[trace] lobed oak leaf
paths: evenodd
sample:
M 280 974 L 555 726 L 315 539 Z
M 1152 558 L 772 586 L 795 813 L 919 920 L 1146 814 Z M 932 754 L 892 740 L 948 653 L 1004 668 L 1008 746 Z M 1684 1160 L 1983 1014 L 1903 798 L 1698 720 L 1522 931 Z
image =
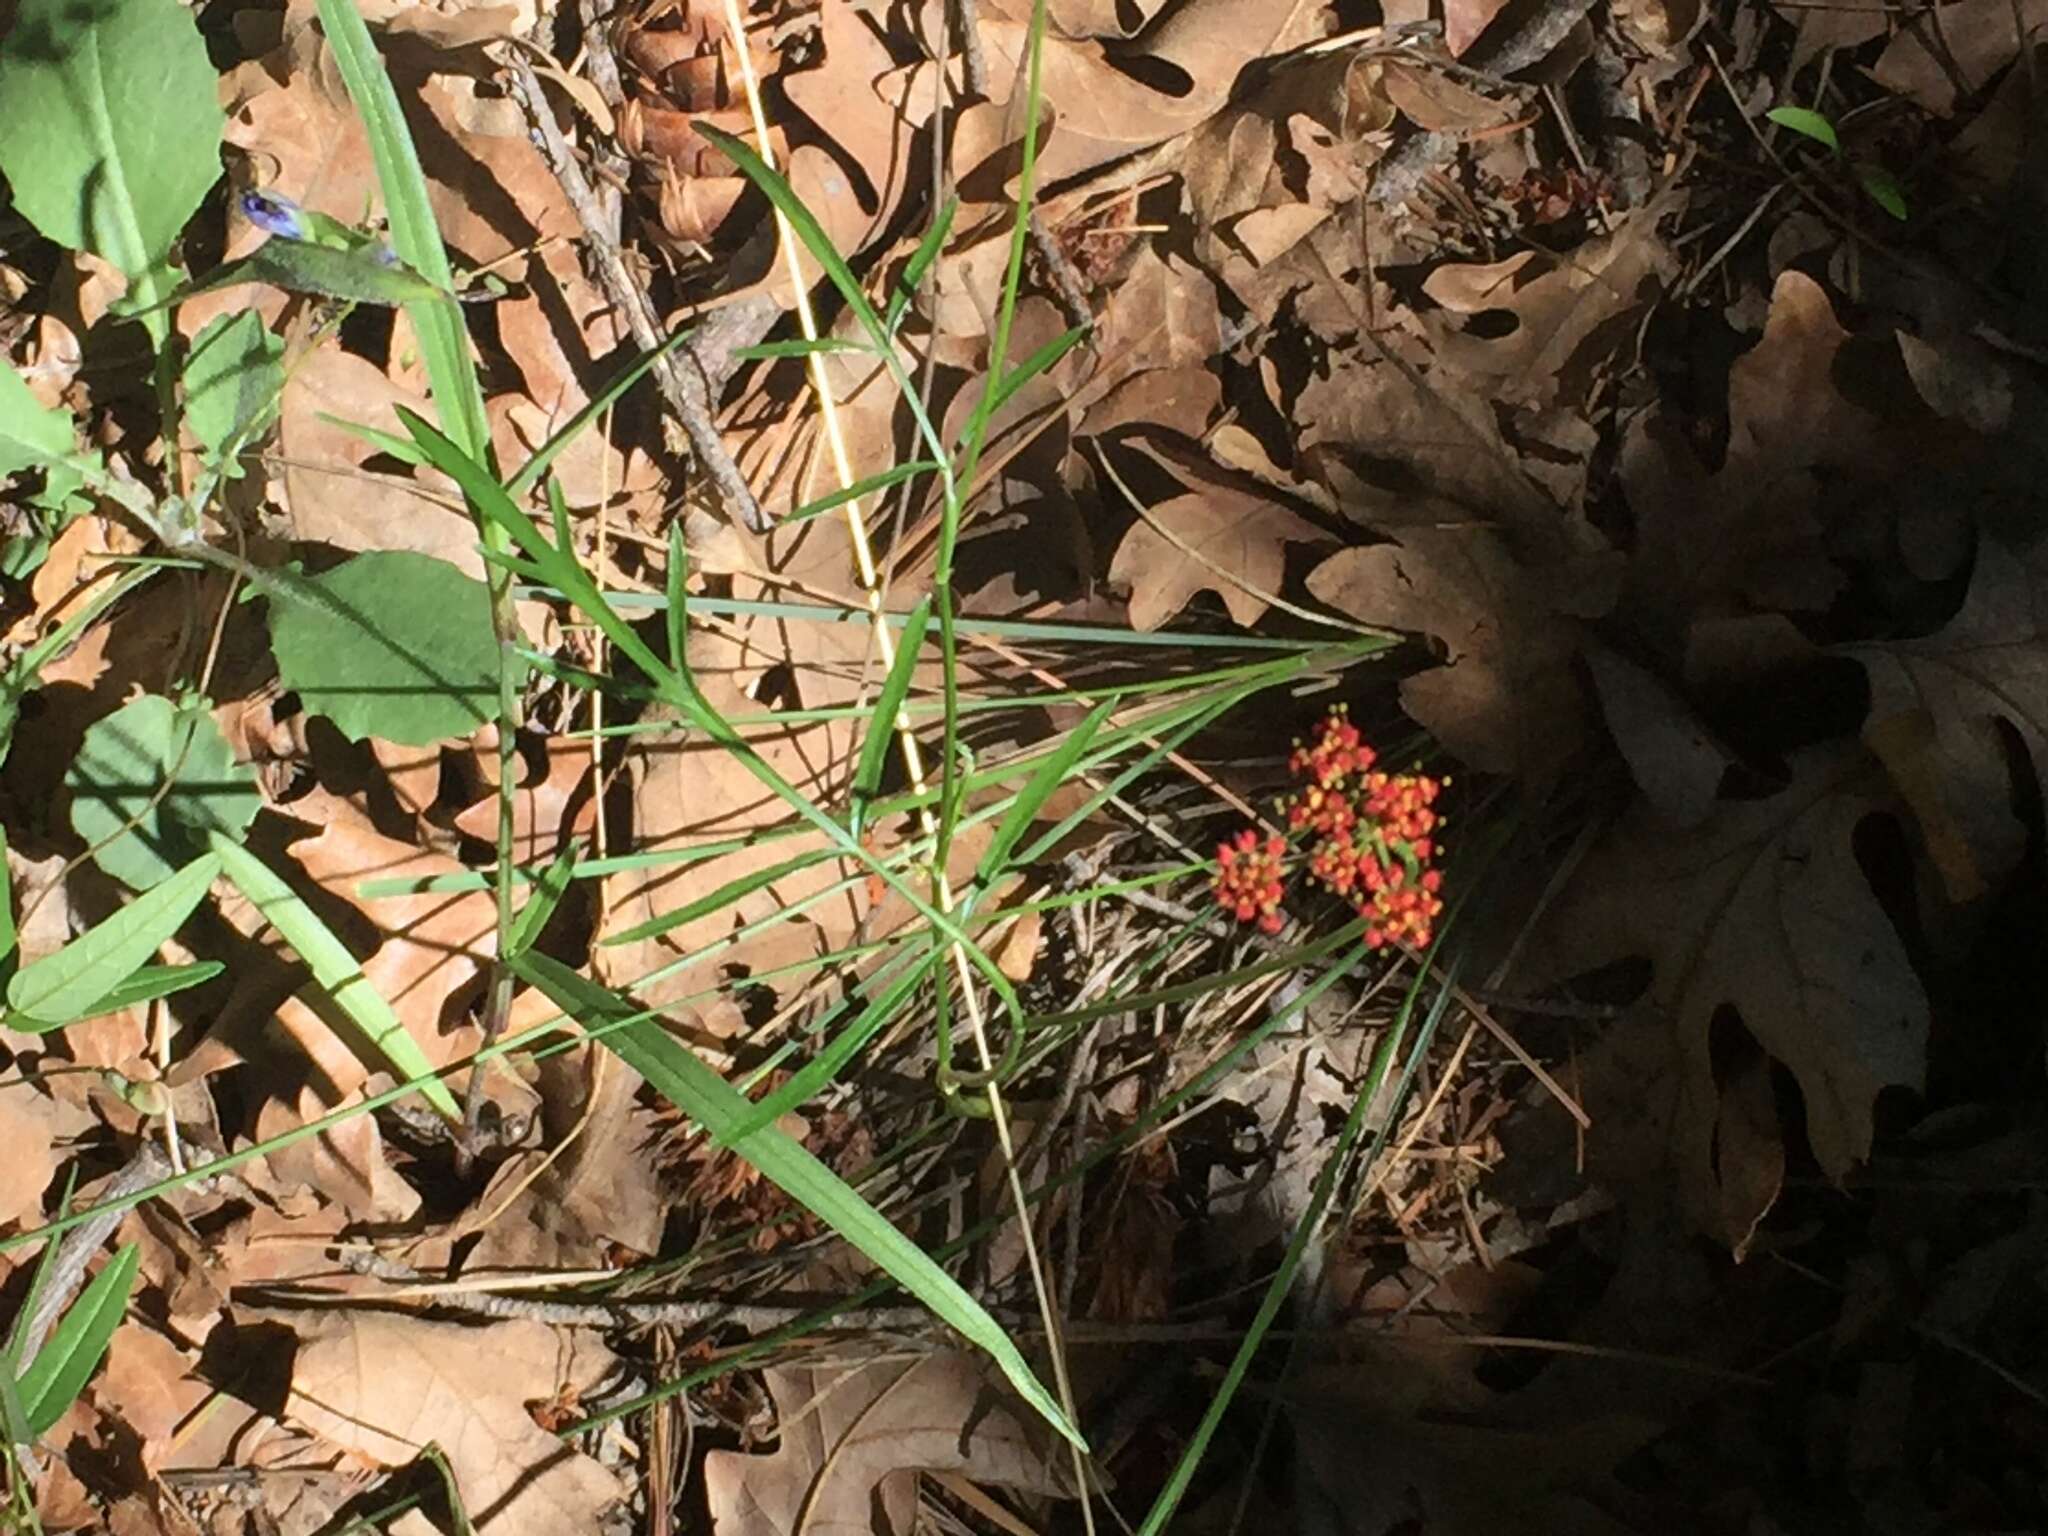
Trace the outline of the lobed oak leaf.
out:
M 1818 749 L 1797 757 L 1789 786 L 1764 800 L 1720 803 L 1699 827 L 1679 833 L 1641 806 L 1616 825 L 1591 852 L 1529 948 L 1539 980 L 1556 981 L 1631 956 L 1647 957 L 1654 967 L 1649 998 L 1674 1040 L 1670 1157 L 1682 1204 L 1696 1224 L 1740 1246 L 1776 1192 L 1759 1173 L 1756 1086 L 1723 1074 L 1714 1049 L 1718 1014 L 1728 1009 L 1767 1056 L 1788 1070 L 1803 1099 L 1807 1143 L 1826 1176 L 1839 1180 L 1870 1152 L 1875 1099 L 1886 1086 L 1919 1087 L 1925 1070 L 1930 1004 L 1902 941 L 1858 862 L 1853 840 L 1867 818 L 1898 814 L 1899 804 L 1860 749 Z M 1718 1145 L 1737 1134 L 1746 1155 L 1727 1160 Z
M 1066 1451 L 1035 1415 L 1020 1409 L 979 1361 L 963 1352 L 942 1350 L 916 1359 L 876 1359 L 839 1372 L 821 1367 L 776 1367 L 764 1373 L 779 1411 L 780 1447 L 768 1456 L 713 1450 L 705 1462 L 705 1489 L 716 1536 L 869 1536 L 880 1531 L 905 1536 L 914 1528 L 918 1472 L 945 1472 L 1043 1495 L 1073 1496 Z

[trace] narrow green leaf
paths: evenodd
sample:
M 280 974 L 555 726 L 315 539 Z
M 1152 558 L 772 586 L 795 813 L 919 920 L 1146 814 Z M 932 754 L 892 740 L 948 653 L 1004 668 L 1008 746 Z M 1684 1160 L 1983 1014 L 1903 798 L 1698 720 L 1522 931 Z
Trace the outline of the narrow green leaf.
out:
M 10 1010 L 38 1021 L 45 1030 L 89 1016 L 89 1010 L 151 958 L 180 927 L 205 894 L 221 863 L 211 855 L 202 855 L 55 952 L 20 969 L 9 982 L 6 995 Z
M 274 871 L 242 846 L 216 834 L 212 844 L 227 875 L 300 955 L 316 979 L 360 1035 L 347 1043 L 368 1066 L 388 1069 L 401 1079 L 425 1078 L 420 1091 L 433 1107 L 454 1123 L 462 1120 L 462 1112 L 447 1084 L 433 1075 L 435 1068 L 383 998 L 363 974 L 354 956 L 318 915 Z
M 139 1266 L 140 1245 L 127 1242 L 91 1280 L 21 1376 L 18 1387 L 31 1435 L 41 1435 L 56 1423 L 80 1393 L 103 1358 L 112 1336 L 122 1321 Z
M 1085 1444 L 1008 1336 L 989 1314 L 922 1250 L 796 1141 L 771 1126 L 731 1142 L 731 1150 L 839 1233 L 945 1322 L 992 1357 L 1014 1388 L 1061 1434 L 1085 1449 Z M 600 1030 L 599 1040 L 714 1137 L 729 1133 L 753 1107 L 742 1093 L 697 1058 L 658 1021 L 636 1017 L 639 1011 L 624 999 L 544 955 L 529 953 L 513 963 L 514 970 L 587 1028 Z M 603 1029 L 607 1023 L 632 1019 L 616 1028 Z
M 403 263 L 385 263 L 369 250 L 345 250 L 303 241 L 273 238 L 248 256 L 224 264 L 178 290 L 169 302 L 181 301 L 200 294 L 250 283 L 262 283 L 292 293 L 394 308 L 415 301 L 452 301 L 452 297 Z
M 0 101 L 7 103 L 7 130 L 0 137 L 0 169 L 12 187 L 14 208 L 58 244 L 99 254 L 130 277 L 136 298 L 154 303 L 173 243 L 221 172 L 220 147 L 224 118 L 218 102 L 218 81 L 192 11 L 173 0 L 21 0 L 0 55 Z
M 1061 742 L 1056 750 L 1045 759 L 1013 801 L 978 865 L 976 880 L 985 888 L 993 884 L 1004 872 L 1008 858 L 1042 806 L 1066 779 L 1114 708 L 1114 701 L 1103 701 Z
M 959 206 L 958 197 L 948 197 L 904 268 L 884 318 L 885 327 L 891 335 L 895 333 L 908 307 L 914 300 L 925 275 L 942 251 Z
M 4 964 L 14 954 L 18 941 L 13 905 L 10 869 L 7 857 L 7 841 L 4 827 L 0 827 L 0 964 Z
M 580 843 L 572 841 L 546 867 L 534 881 L 534 891 L 518 912 L 506 937 L 507 957 L 515 957 L 529 948 L 538 938 L 569 888 L 581 847 Z
M 449 436 L 479 462 L 488 458 L 490 439 L 483 399 L 460 306 L 453 302 L 454 276 L 433 213 L 425 178 L 402 108 L 354 0 L 317 0 L 323 32 L 366 132 L 384 199 L 391 247 L 398 257 L 434 290 L 435 297 L 418 299 L 408 306 L 429 375 L 432 396 Z
M 785 526 L 823 515 L 853 501 L 860 500 L 919 474 L 936 471 L 939 467 L 935 460 L 921 459 L 904 462 L 802 505 L 782 521 Z
M 855 1020 L 833 1037 L 827 1046 L 774 1091 L 751 1105 L 748 1112 L 718 1142 L 724 1146 L 776 1124 L 784 1114 L 800 1107 L 830 1085 L 860 1048 L 896 1018 L 902 1006 L 940 963 L 942 952 L 934 947 L 885 988 L 871 997 Z
M 8 1018 L 9 1027 L 24 1033 L 46 1033 L 68 1022 L 99 1017 L 201 985 L 224 971 L 222 962 L 207 960 L 178 965 L 145 965 L 135 971 L 92 1004 L 80 1010 L 72 1021 L 40 1019 L 17 1013 Z
M 1806 108 L 1790 107 L 1777 107 L 1764 114 L 1769 121 L 1817 142 L 1832 152 L 1839 154 L 1841 148 L 1838 135 L 1830 120 L 1818 112 Z
M 925 597 L 912 609 L 892 665 L 870 715 L 852 786 L 852 831 L 857 838 L 863 833 L 869 804 L 878 792 L 890 747 L 897 735 L 899 716 L 910 688 L 930 620 L 931 598 Z
M 608 947 L 640 942 L 729 907 L 753 892 L 837 856 L 835 849 L 815 849 L 768 867 L 752 871 L 730 881 L 704 896 L 658 915 L 634 927 L 605 939 L 602 944 Z
M 796 338 L 754 344 L 736 349 L 732 355 L 744 360 L 767 360 L 851 352 L 872 354 L 874 348 L 868 343 L 837 337 L 820 337 L 815 339 Z
M 1076 327 L 1042 345 L 1015 368 L 1004 374 L 993 394 L 988 408 L 991 414 L 1015 395 L 1027 383 L 1050 368 L 1087 336 L 1086 328 Z
M 749 144 L 698 119 L 690 126 L 729 158 L 764 193 L 789 222 L 793 232 L 848 303 L 876 351 L 889 348 L 888 333 L 861 286 L 829 236 L 782 175 L 768 166 Z
M 541 478 L 559 455 L 585 430 L 596 421 L 663 358 L 681 347 L 693 333 L 688 330 L 678 330 L 655 348 L 638 359 L 607 384 L 549 438 L 506 484 L 507 494 L 515 500 L 525 495 Z

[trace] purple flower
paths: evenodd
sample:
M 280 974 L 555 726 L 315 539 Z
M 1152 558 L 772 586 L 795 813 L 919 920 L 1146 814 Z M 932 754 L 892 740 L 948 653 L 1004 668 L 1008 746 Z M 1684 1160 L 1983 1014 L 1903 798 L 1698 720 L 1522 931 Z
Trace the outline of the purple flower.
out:
M 240 195 L 239 202 L 242 213 L 252 225 L 274 236 L 292 240 L 306 241 L 309 237 L 299 206 L 287 199 L 253 191 L 247 191 Z

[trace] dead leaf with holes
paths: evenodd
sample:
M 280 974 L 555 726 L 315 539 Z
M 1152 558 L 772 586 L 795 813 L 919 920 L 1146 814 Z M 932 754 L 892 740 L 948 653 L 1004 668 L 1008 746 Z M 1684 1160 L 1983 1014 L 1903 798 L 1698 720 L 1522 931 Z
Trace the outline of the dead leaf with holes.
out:
M 1640 806 L 1597 844 L 1526 950 L 1534 982 L 1546 985 L 1622 959 L 1643 956 L 1654 966 L 1650 998 L 1674 1034 L 1679 1077 L 1671 1120 L 1671 1159 L 1681 1202 L 1694 1223 L 1737 1247 L 1745 1243 L 1777 1192 L 1757 1147 L 1760 1109 L 1754 1079 L 1727 1072 L 1733 1057 L 1715 1035 L 1735 1021 L 1798 1084 L 1807 1141 L 1824 1174 L 1839 1181 L 1870 1153 L 1875 1099 L 1888 1086 L 1920 1087 L 1925 1068 L 1930 1005 L 1904 944 L 1857 858 L 1855 839 L 1866 818 L 1903 815 L 1903 808 L 1860 748 L 1811 750 L 1793 759 L 1791 783 L 1767 799 L 1719 803 L 1701 826 L 1681 834 Z
M 1577 405 L 1590 396 L 1593 370 L 1615 358 L 1632 356 L 1632 334 L 1646 307 L 1657 300 L 1676 263 L 1656 231 L 1669 206 L 1659 202 L 1626 214 L 1609 234 L 1585 242 L 1560 258 L 1526 251 L 1499 263 L 1441 265 L 1423 282 L 1424 293 L 1454 314 L 1466 317 L 1505 311 L 1516 323 L 1506 335 L 1484 337 L 1447 326 L 1437 328 L 1437 366 L 1464 375 L 1473 385 L 1505 401 L 1535 405 L 1559 399 Z
M 1869 680 L 1871 700 L 1863 737 L 1891 773 L 1898 791 L 1911 804 L 1951 899 L 1965 903 L 1996 885 L 2017 866 L 2028 845 L 2023 813 L 2014 801 L 2005 733 L 2015 734 L 2030 760 L 2037 783 L 2048 784 L 2048 541 L 2021 553 L 1989 537 L 1979 541 L 1975 568 L 1961 608 L 1945 626 L 1926 637 L 1843 647 L 1840 653 L 1860 662 Z
M 915 1525 L 918 1473 L 941 1473 L 1043 1496 L 1073 1496 L 1068 1452 L 1035 1414 L 1021 1407 L 974 1356 L 943 1349 L 914 1359 L 889 1358 L 846 1367 L 772 1367 L 764 1374 L 779 1412 L 780 1448 L 766 1456 L 713 1450 L 705 1462 L 706 1493 L 716 1536 L 909 1536 Z
M 520 1319 L 472 1327 L 390 1312 L 294 1312 L 281 1319 L 298 1334 L 286 1415 L 321 1438 L 381 1468 L 407 1465 L 431 1442 L 445 1453 L 479 1536 L 547 1536 L 599 1530 L 604 1512 L 627 1492 L 617 1477 L 595 1460 L 537 1425 L 526 1405 L 554 1400 L 564 1387 L 589 1391 L 613 1368 L 611 1354 L 587 1336 Z

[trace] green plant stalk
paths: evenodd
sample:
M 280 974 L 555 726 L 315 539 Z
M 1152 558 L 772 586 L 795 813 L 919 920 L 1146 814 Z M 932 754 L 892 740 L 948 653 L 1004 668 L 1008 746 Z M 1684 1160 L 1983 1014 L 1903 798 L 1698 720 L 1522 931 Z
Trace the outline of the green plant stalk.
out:
M 1185 1492 L 1212 1438 L 1289 1293 L 1294 1278 L 1334 1196 L 1340 1176 L 1362 1131 L 1365 1115 L 1381 1087 L 1410 1022 L 1428 976 L 1428 966 L 1420 966 L 1401 1007 L 1375 1052 L 1372 1065 L 1341 1130 L 1337 1143 L 1317 1174 L 1307 1208 L 1298 1222 L 1284 1256 L 1221 1384 L 1168 1479 L 1135 1536 L 1161 1536 Z M 1427 1028 L 1432 1031 L 1451 997 L 1456 965 L 1455 961 L 1431 1009 Z
M 393 252 L 443 294 L 405 303 L 428 370 L 431 393 L 451 440 L 480 464 L 492 458 L 486 409 L 460 304 L 453 299 L 454 277 L 433 211 L 423 171 L 397 96 L 353 0 L 317 0 L 323 29 L 366 132 L 386 206 Z M 483 1029 L 487 1040 L 496 1036 L 509 1012 L 513 978 L 506 961 L 516 918 L 513 870 L 516 845 L 515 790 L 520 719 L 516 665 L 520 637 L 509 571 L 493 563 L 487 573 L 492 624 L 499 644 L 497 862 L 495 879 L 497 944 Z M 509 555 L 512 547 L 506 533 L 471 503 L 486 554 Z M 470 1082 L 463 1124 L 472 1133 L 482 1101 L 483 1074 Z

